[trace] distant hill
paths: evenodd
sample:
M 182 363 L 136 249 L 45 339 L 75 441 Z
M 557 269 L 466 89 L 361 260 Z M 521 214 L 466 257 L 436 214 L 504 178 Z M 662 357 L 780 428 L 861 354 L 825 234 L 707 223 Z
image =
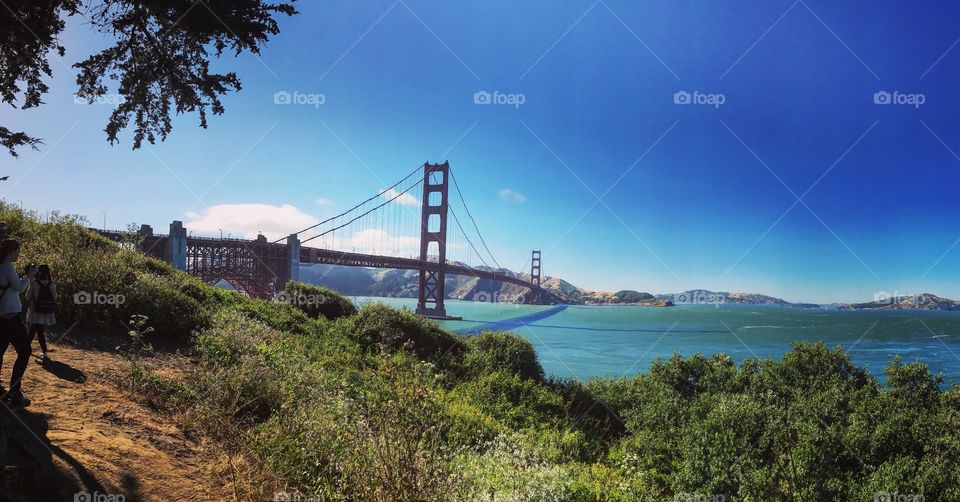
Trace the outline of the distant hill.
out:
M 678 305 L 685 304 L 739 304 L 762 305 L 773 305 L 798 308 L 819 308 L 818 304 L 804 303 L 795 303 L 771 296 L 754 293 L 726 292 L 718 292 L 702 289 L 695 289 L 678 293 L 657 295 L 658 299 L 669 300 Z
M 908 309 L 960 311 L 960 302 L 927 293 L 880 299 L 864 303 L 835 303 L 827 305 L 789 302 L 783 299 L 757 293 L 717 292 L 704 289 L 696 289 L 670 294 L 653 294 L 631 290 L 611 292 L 586 290 L 557 277 L 546 277 L 542 283 L 544 299 L 535 299 L 540 303 L 556 303 L 594 305 L 636 305 L 659 306 L 706 304 L 772 305 L 786 307 L 812 309 L 869 310 L 889 310 Z M 417 296 L 418 275 L 416 271 L 349 267 L 317 264 L 300 266 L 301 281 L 328 287 L 347 295 L 412 298 Z M 462 276 L 448 275 L 445 285 L 448 298 L 476 301 L 526 303 L 532 299 L 524 297 L 530 293 L 524 288 L 513 284 Z M 487 267 L 473 267 L 478 269 L 495 270 L 518 277 L 523 275 L 506 269 L 495 269 Z
M 417 297 L 418 275 L 417 271 L 350 267 L 319 264 L 315 265 L 300 265 L 300 281 L 325 286 L 350 296 L 367 296 L 413 298 Z M 542 303 L 566 303 L 565 299 L 552 294 L 549 288 L 545 288 L 545 298 L 530 299 L 525 297 L 530 294 L 527 289 L 514 284 L 472 277 L 447 274 L 445 284 L 446 298 L 486 302 L 527 303 L 532 300 Z M 518 277 L 522 275 L 505 269 L 495 269 L 487 267 L 473 267 L 480 270 L 496 271 Z
M 892 296 L 880 298 L 872 302 L 849 304 L 839 304 L 835 307 L 841 310 L 903 310 L 907 309 L 924 310 L 960 311 L 960 301 L 944 298 L 928 293 L 922 293 L 899 296 Z
M 418 273 L 414 271 L 379 269 L 316 264 L 318 265 L 302 265 L 300 271 L 301 281 L 328 287 L 347 295 L 413 298 L 417 296 Z M 622 304 L 668 306 L 670 302 L 659 299 L 651 294 L 628 290 L 614 292 L 596 292 L 579 288 L 559 278 L 545 278 L 541 284 L 545 298 L 537 299 L 541 303 L 591 304 Z M 447 275 L 445 289 L 448 298 L 487 302 L 525 303 L 532 300 L 524 296 L 530 293 L 526 288 L 513 284 L 465 276 Z M 484 270 L 495 270 L 521 278 L 521 274 L 505 269 L 494 269 L 486 267 L 473 267 Z

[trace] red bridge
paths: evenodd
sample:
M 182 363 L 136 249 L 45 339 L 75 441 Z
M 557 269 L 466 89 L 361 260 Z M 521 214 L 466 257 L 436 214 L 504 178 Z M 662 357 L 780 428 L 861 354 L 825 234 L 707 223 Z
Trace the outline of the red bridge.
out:
M 486 244 L 465 202 L 448 163 L 440 164 L 424 164 L 393 185 L 348 210 L 272 243 L 261 234 L 254 240 L 191 236 L 180 221 L 173 221 L 168 235 L 154 234 L 151 227 L 144 224 L 138 232 L 98 230 L 101 234 L 119 242 L 135 243 L 143 253 L 159 258 L 208 282 L 225 280 L 251 296 L 269 298 L 291 280 L 300 280 L 300 264 L 321 264 L 419 271 L 417 313 L 428 317 L 447 318 L 444 302 L 446 273 L 514 284 L 529 289 L 523 296 L 526 303 L 545 303 L 549 297 L 540 287 L 540 250 L 532 251 L 529 273 L 514 274 L 499 266 Z M 448 199 L 451 179 L 464 212 L 472 226 L 464 226 Z M 419 248 L 413 257 L 411 238 L 404 231 L 419 232 Z M 319 239 L 325 247 L 309 247 L 302 244 Z M 418 186 L 422 187 L 419 203 L 410 192 Z M 485 265 L 474 267 L 465 263 L 478 259 Z M 455 227 L 448 228 L 448 216 L 453 216 Z M 496 266 L 490 266 L 485 258 L 490 258 Z M 477 243 L 487 252 L 480 253 Z M 402 256 L 405 250 L 410 256 Z

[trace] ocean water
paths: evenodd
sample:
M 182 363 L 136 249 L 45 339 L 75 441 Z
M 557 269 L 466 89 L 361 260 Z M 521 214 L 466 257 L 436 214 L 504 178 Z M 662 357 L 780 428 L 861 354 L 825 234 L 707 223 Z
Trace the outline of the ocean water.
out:
M 508 329 L 528 339 L 534 344 L 543 367 L 549 375 L 587 379 L 598 376 L 628 376 L 645 371 L 657 357 L 669 357 L 676 352 L 682 355 L 726 353 L 739 362 L 750 357 L 779 359 L 798 340 L 823 341 L 830 347 L 843 346 L 854 361 L 882 380 L 884 368 L 894 356 L 901 355 L 904 361 L 918 360 L 928 365 L 933 372 L 943 372 L 946 383 L 960 383 L 960 312 L 914 311 L 850 311 L 797 309 L 769 306 L 735 305 L 697 305 L 662 308 L 634 306 L 574 306 L 560 307 L 481 303 L 448 300 L 447 314 L 461 316 L 465 320 L 440 322 L 446 329 L 467 333 L 481 329 Z M 414 309 L 415 299 L 355 298 L 358 303 L 376 301 Z

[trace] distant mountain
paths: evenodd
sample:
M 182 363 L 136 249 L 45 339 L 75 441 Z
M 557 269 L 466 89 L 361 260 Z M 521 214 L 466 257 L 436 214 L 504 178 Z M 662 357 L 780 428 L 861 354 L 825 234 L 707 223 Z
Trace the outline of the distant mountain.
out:
M 838 304 L 836 308 L 843 310 L 904 310 L 908 309 L 923 310 L 960 311 L 960 301 L 944 298 L 928 293 L 923 293 L 899 296 L 883 296 L 872 302 L 849 304 Z
M 542 287 L 565 303 L 572 304 L 605 305 L 615 305 L 619 304 L 626 305 L 670 306 L 673 304 L 668 300 L 663 300 L 649 293 L 639 292 L 631 290 L 623 290 L 615 292 L 592 291 L 577 287 L 559 278 L 548 278 L 542 282 Z
M 418 271 L 383 269 L 316 264 L 300 266 L 300 281 L 325 286 L 350 296 L 364 296 L 416 298 L 418 289 Z M 526 288 L 513 284 L 472 277 L 447 274 L 445 284 L 446 298 L 486 302 L 525 303 L 532 301 L 539 303 L 565 303 L 564 299 L 553 295 L 549 288 L 539 294 L 545 297 L 532 299 L 527 297 L 530 293 Z M 518 277 L 522 275 L 505 269 L 497 269 L 486 267 L 472 267 L 481 270 L 496 271 Z M 464 265 L 458 262 L 450 262 L 453 264 Z
M 486 302 L 527 303 L 533 300 L 539 303 L 555 303 L 597 305 L 631 305 L 664 306 L 698 304 L 710 304 L 772 305 L 795 308 L 816 309 L 865 310 L 892 310 L 907 309 L 960 311 L 960 302 L 927 293 L 914 295 L 884 297 L 868 303 L 836 303 L 825 305 L 789 302 L 779 298 L 756 293 L 718 292 L 702 289 L 695 289 L 673 294 L 653 294 L 631 290 L 612 292 L 585 290 L 559 278 L 549 277 L 542 280 L 543 298 L 532 299 L 524 296 L 530 294 L 527 289 L 513 284 L 462 276 L 448 275 L 445 284 L 447 298 Z M 300 265 L 301 281 L 325 286 L 350 296 L 368 296 L 413 298 L 417 297 L 418 275 L 417 271 L 318 265 Z M 506 269 L 495 269 L 487 267 L 473 267 L 478 269 L 493 270 L 518 277 L 523 275 Z
M 672 301 L 676 305 L 691 304 L 739 304 L 762 305 L 773 305 L 798 308 L 819 308 L 818 304 L 802 303 L 794 303 L 778 298 L 766 295 L 753 293 L 725 292 L 717 292 L 701 289 L 696 289 L 678 293 L 657 295 L 657 299 Z
M 527 303 L 534 300 L 540 303 L 593 304 L 616 304 L 669 306 L 670 302 L 659 299 L 651 294 L 628 290 L 614 292 L 595 292 L 576 287 L 559 278 L 545 278 L 542 283 L 542 298 L 533 299 L 525 297 L 530 294 L 526 288 L 510 283 L 457 275 L 447 275 L 445 286 L 447 298 L 486 302 Z M 300 272 L 301 281 L 328 287 L 347 295 L 412 298 L 417 297 L 418 275 L 417 271 L 367 268 L 317 264 L 313 265 L 301 265 Z M 487 267 L 473 267 L 478 269 L 496 271 L 522 278 L 521 274 L 505 269 L 495 269 Z

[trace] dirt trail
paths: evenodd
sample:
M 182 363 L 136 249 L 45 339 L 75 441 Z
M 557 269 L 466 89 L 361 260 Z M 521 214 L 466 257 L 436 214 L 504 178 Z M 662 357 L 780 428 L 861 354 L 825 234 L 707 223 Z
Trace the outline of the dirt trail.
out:
M 166 417 L 133 401 L 113 383 L 128 363 L 114 353 L 52 345 L 51 361 L 41 365 L 36 357 L 39 353 L 34 342 L 35 356 L 31 358 L 23 384 L 24 392 L 33 402 L 27 409 L 13 411 L 0 404 L 0 500 L 119 502 L 122 494 L 124 501 L 223 500 L 227 498 L 217 489 L 215 478 L 207 471 L 202 449 L 187 439 Z M 15 354 L 11 346 L 4 359 L 2 382 L 7 386 Z M 74 497 L 80 491 L 97 492 L 101 497 Z

